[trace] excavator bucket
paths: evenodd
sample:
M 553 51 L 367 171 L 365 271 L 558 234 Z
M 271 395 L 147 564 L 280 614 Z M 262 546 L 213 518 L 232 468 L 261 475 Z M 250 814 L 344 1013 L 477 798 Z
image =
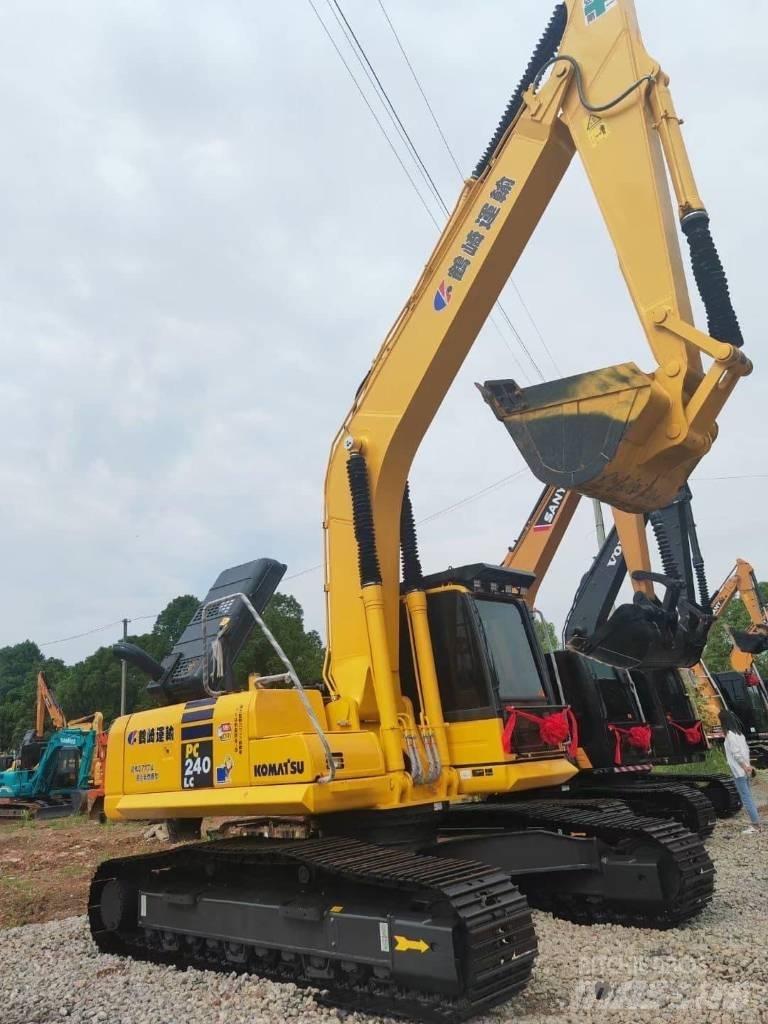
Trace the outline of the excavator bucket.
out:
M 572 650 L 618 668 L 647 670 L 691 667 L 701 660 L 709 629 L 713 620 L 712 615 L 682 595 L 682 583 L 654 573 L 635 573 L 636 577 L 646 577 L 669 587 L 663 602 L 636 591 L 632 604 L 622 604 L 591 634 L 577 628 L 570 631 L 566 628 L 566 646 Z
M 521 389 L 513 380 L 488 380 L 478 388 L 498 419 L 503 422 L 535 476 L 545 484 L 564 487 L 598 499 L 627 512 L 645 513 L 670 504 L 703 453 L 701 446 L 696 454 L 680 444 L 673 445 L 664 426 L 670 414 L 668 396 L 652 377 L 638 369 L 634 363 L 625 363 Z M 651 435 L 664 439 L 660 446 L 649 442 Z
M 768 651 L 768 632 L 755 632 L 732 630 L 732 635 L 735 646 L 742 652 L 753 655 L 758 655 Z

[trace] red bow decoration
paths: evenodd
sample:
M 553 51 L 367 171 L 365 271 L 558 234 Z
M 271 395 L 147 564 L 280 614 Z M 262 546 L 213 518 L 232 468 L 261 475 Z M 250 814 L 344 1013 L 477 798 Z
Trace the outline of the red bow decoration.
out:
M 745 673 L 745 681 L 747 686 L 753 687 L 757 687 L 759 684 L 759 678 L 755 672 L 751 670 Z
M 622 736 L 626 736 L 629 745 L 646 753 L 650 753 L 652 742 L 652 729 L 650 725 L 644 724 L 626 728 L 615 725 L 608 724 L 608 729 L 614 734 L 615 744 L 614 761 L 616 765 L 622 765 Z
M 509 706 L 503 708 L 508 715 L 502 737 L 503 751 L 508 754 L 513 753 L 513 734 L 519 717 L 537 724 L 542 742 L 549 746 L 558 746 L 566 741 L 570 737 L 567 749 L 569 757 L 575 756 L 578 746 L 578 728 L 576 719 L 570 707 L 545 715 L 539 715 Z
M 701 721 L 697 721 L 692 727 L 684 727 L 669 718 L 668 723 L 682 734 L 687 743 L 691 745 L 696 745 L 704 741 L 704 735 Z

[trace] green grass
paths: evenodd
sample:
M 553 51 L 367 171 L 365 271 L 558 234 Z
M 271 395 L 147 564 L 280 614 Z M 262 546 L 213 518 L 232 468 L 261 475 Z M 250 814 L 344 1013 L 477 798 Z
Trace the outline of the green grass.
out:
M 730 775 L 730 770 L 721 747 L 717 747 L 709 750 L 704 761 L 695 762 L 691 764 L 671 765 L 661 765 L 654 769 L 660 772 L 684 775 L 689 774 L 708 773 L 713 774 L 718 773 Z

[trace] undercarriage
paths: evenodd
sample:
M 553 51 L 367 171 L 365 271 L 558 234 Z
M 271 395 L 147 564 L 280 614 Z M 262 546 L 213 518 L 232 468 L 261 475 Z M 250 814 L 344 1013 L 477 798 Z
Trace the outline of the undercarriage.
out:
M 476 802 L 428 812 L 363 812 L 320 819 L 307 839 L 234 838 L 190 845 L 166 852 L 107 861 L 100 866 L 92 884 L 88 910 L 92 933 L 100 950 L 155 962 L 250 973 L 318 988 L 327 1004 L 376 1013 L 426 1020 L 461 1021 L 509 998 L 528 981 L 537 950 L 530 905 L 579 923 L 610 922 L 665 930 L 698 914 L 713 896 L 714 868 L 700 838 L 674 822 L 638 817 L 618 800 L 584 801 L 583 806 L 556 800 Z M 356 836 L 375 837 L 376 843 L 360 841 Z

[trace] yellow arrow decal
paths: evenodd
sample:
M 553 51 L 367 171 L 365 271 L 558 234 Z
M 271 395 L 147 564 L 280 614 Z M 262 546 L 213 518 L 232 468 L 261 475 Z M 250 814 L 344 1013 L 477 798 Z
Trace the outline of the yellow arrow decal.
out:
M 415 940 L 399 935 L 395 935 L 395 952 L 415 951 L 425 953 L 430 950 L 430 944 L 422 939 Z

